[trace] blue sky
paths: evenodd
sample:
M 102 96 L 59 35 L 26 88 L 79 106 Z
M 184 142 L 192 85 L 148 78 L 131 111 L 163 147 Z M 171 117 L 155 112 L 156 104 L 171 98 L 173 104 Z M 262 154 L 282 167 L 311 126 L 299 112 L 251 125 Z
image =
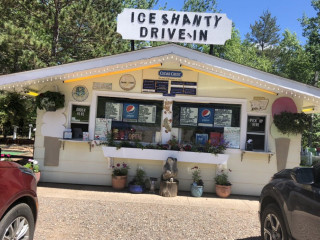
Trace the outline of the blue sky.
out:
M 250 25 L 257 21 L 264 11 L 269 10 L 272 16 L 277 18 L 277 23 L 280 27 L 280 33 L 284 32 L 285 29 L 289 29 L 291 32 L 295 32 L 302 44 L 305 44 L 306 39 L 302 35 L 302 28 L 298 19 L 303 17 L 304 12 L 309 17 L 315 16 L 316 12 L 311 5 L 311 0 L 217 0 L 218 6 L 222 13 L 226 13 L 229 19 L 230 19 L 234 22 L 236 27 L 240 32 L 243 40 L 246 33 L 250 32 Z M 173 8 L 179 12 L 183 6 L 184 0 L 159 0 L 159 4 L 163 6 L 164 2 L 168 2 L 167 9 Z

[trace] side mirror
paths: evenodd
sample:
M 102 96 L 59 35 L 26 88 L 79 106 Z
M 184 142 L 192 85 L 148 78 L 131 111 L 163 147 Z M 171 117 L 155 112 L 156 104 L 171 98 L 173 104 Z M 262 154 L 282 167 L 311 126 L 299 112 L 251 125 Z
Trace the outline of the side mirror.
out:
M 313 168 L 304 168 L 296 167 L 298 168 L 294 168 L 292 173 L 293 177 L 296 181 L 297 182 L 301 184 L 309 184 L 309 185 L 314 183 L 314 177 Z

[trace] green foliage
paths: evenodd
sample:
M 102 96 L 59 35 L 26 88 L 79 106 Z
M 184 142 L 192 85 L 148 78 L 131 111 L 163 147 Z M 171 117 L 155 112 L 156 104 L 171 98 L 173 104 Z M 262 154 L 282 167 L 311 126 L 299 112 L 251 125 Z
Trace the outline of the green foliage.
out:
M 275 125 L 281 133 L 286 134 L 302 134 L 306 129 L 307 131 L 310 127 L 311 121 L 311 116 L 304 113 L 297 113 L 281 112 L 281 113 L 277 115 L 276 113 L 274 116 L 274 123 Z
M 201 178 L 201 171 L 199 167 L 198 166 L 194 166 L 196 167 L 191 168 L 192 173 L 192 177 L 193 183 L 195 183 L 199 186 L 203 186 L 204 184 Z
M 216 0 L 185 0 L 182 9 L 182 11 L 193 12 L 215 12 L 217 11 L 216 6 L 217 5 Z
M 144 186 L 145 183 L 146 173 L 141 167 L 138 167 L 136 170 L 136 174 L 132 181 L 131 182 L 132 185 L 137 185 Z
M 40 95 L 36 96 L 36 105 L 40 110 L 44 109 L 48 111 L 49 109 L 50 111 L 52 107 L 54 110 L 58 109 L 63 108 L 65 103 L 65 96 L 62 94 L 58 92 L 54 92 L 48 91 L 47 92 L 39 94 Z
M 254 26 L 250 24 L 251 32 L 246 35 L 246 38 L 251 42 L 256 44 L 260 47 L 262 52 L 264 51 L 265 47 L 272 46 L 278 43 L 279 41 L 279 35 L 278 33 L 280 29 L 276 22 L 276 17 L 271 17 L 271 13 L 269 11 L 265 11 L 261 17 L 260 15 L 260 20 L 255 22 Z
M 229 181 L 228 178 L 228 172 L 232 172 L 231 171 L 230 169 L 226 170 L 221 170 L 219 171 L 214 179 L 216 184 L 219 185 L 229 186 L 232 185 Z

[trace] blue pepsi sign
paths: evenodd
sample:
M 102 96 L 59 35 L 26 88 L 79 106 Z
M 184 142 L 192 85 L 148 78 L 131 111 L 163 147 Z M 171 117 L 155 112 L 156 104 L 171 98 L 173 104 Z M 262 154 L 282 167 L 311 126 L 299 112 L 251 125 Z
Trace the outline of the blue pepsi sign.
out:
M 206 126 L 211 127 L 213 126 L 214 114 L 214 109 L 212 108 L 203 108 L 203 107 L 198 109 L 198 125 L 201 126 Z
M 160 70 L 159 72 L 159 76 L 162 77 L 180 78 L 184 75 L 183 74 L 181 71 L 174 71 L 164 70 Z
M 138 121 L 139 109 L 139 104 L 125 103 L 123 105 L 123 121 L 126 122 L 136 122 Z

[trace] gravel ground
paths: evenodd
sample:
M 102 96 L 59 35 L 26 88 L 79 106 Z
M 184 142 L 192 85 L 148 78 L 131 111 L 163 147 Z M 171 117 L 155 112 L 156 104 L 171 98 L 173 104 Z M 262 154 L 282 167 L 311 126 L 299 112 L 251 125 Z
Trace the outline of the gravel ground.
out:
M 170 199 L 148 194 L 140 195 L 135 195 L 127 193 L 115 193 L 111 191 L 99 191 L 99 187 L 95 191 L 76 189 L 63 189 L 62 185 L 57 188 L 38 187 L 40 211 L 35 234 L 35 240 L 76 239 L 198 239 L 252 239 L 259 240 L 259 222 L 257 212 L 257 200 L 246 201 L 247 207 L 235 207 L 244 199 L 234 197 L 230 200 L 219 199 L 213 194 L 204 198 L 193 198 L 185 196 L 180 196 Z M 224 207 L 223 201 L 229 201 L 228 206 L 234 205 L 234 207 Z M 254 205 L 254 207 L 249 206 L 247 202 Z

